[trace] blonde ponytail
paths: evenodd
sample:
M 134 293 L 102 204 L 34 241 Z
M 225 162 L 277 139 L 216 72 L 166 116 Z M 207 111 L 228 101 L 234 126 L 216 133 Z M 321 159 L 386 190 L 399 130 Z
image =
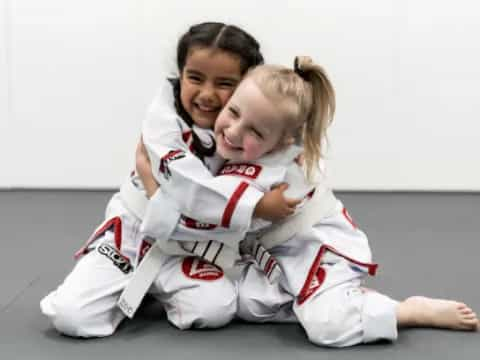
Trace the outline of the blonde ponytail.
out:
M 334 89 L 327 75 L 323 68 L 313 62 L 310 57 L 299 56 L 295 58 L 294 70 L 303 80 L 309 84 L 308 88 L 311 95 L 310 110 L 306 115 L 303 127 L 303 139 L 305 151 L 305 165 L 307 178 L 311 180 L 315 169 L 319 167 L 319 162 L 322 155 L 322 150 L 321 146 L 324 139 L 326 139 L 326 129 L 333 120 L 335 109 L 335 94 Z

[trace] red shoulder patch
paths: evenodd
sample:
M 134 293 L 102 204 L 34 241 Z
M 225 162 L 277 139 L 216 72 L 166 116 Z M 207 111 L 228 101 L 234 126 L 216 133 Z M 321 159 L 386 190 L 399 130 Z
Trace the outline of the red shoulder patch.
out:
M 183 215 L 182 215 L 180 220 L 183 225 L 189 228 L 195 229 L 206 230 L 211 230 L 217 227 L 217 225 L 213 224 L 203 223 L 196 220 Z

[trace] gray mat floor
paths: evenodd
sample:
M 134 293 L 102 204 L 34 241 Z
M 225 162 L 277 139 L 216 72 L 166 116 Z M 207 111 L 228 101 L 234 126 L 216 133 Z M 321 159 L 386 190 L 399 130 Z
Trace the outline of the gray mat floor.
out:
M 107 339 L 79 340 L 58 335 L 39 311 L 39 301 L 45 294 L 58 285 L 73 265 L 73 253 L 80 247 L 102 217 L 105 205 L 112 192 L 66 191 L 0 191 L 0 228 L 2 232 L 0 259 L 0 273 L 2 288 L 0 294 L 0 359 L 126 359 L 151 357 L 157 359 L 302 359 L 478 359 L 480 355 L 480 333 L 453 332 L 444 330 L 422 329 L 402 330 L 396 344 L 383 343 L 338 350 L 318 347 L 309 343 L 300 327 L 294 324 L 278 325 L 258 325 L 236 322 L 225 328 L 212 331 L 180 331 L 170 326 L 155 304 L 146 304 L 135 319 L 122 324 L 117 334 Z M 480 239 L 480 194 L 339 193 L 353 217 L 369 235 L 371 245 L 380 268 L 377 276 L 369 281 L 368 285 L 399 299 L 415 294 L 458 299 L 469 304 L 480 313 L 479 269 Z

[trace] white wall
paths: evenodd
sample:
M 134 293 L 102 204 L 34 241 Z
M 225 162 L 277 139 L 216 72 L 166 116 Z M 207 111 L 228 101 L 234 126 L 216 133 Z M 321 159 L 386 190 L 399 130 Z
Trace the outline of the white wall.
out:
M 330 134 L 328 165 L 331 181 L 337 189 L 398 190 L 480 190 L 479 156 L 480 152 L 480 102 L 477 95 L 480 82 L 479 5 L 474 1 L 394 0 L 374 0 L 278 1 L 274 7 L 268 2 L 247 0 L 232 2 L 223 1 L 95 0 L 72 1 L 58 0 L 0 0 L 2 24 L 0 31 L 0 187 L 71 188 L 105 188 L 118 186 L 133 166 L 133 156 L 142 117 L 163 72 L 173 69 L 175 42 L 189 24 L 212 19 L 235 23 L 245 28 L 258 38 L 268 61 L 290 65 L 295 54 L 309 54 L 328 69 L 338 93 L 338 112 Z
M 10 83 L 8 67 L 9 62 L 8 57 L 9 52 L 8 49 L 8 40 L 9 36 L 8 32 L 9 26 L 8 22 L 9 18 L 8 13 L 9 13 L 7 0 L 0 0 L 0 187 L 11 184 L 12 183 L 11 172 L 7 170 L 12 166 L 9 154 L 10 144 L 10 140 L 12 133 L 11 121 L 9 113 L 9 85 Z

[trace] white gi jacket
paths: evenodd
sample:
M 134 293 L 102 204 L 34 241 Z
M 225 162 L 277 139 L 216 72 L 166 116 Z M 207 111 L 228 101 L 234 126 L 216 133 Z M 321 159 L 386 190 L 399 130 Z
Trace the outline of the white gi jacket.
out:
M 142 137 L 151 162 L 152 172 L 160 187 L 156 194 L 148 201 L 139 177 L 134 174 L 121 188 L 121 197 L 125 206 L 143 220 L 142 230 L 151 237 L 168 240 L 179 222 L 190 228 L 204 228 L 221 227 L 239 234 L 245 234 L 250 227 L 254 209 L 263 192 L 245 182 L 240 182 L 235 179 L 226 180 L 215 178 L 211 172 L 215 174 L 224 161 L 219 156 L 205 157 L 203 163 L 192 151 L 192 130 L 205 146 L 214 146 L 213 131 L 190 126 L 176 113 L 172 85 L 166 79 L 153 101 L 148 111 L 142 127 Z M 193 254 L 173 242 L 169 242 L 164 249 L 168 254 L 190 255 Z M 243 237 L 231 236 L 238 243 Z M 211 251 L 218 249 L 218 245 L 211 247 Z

